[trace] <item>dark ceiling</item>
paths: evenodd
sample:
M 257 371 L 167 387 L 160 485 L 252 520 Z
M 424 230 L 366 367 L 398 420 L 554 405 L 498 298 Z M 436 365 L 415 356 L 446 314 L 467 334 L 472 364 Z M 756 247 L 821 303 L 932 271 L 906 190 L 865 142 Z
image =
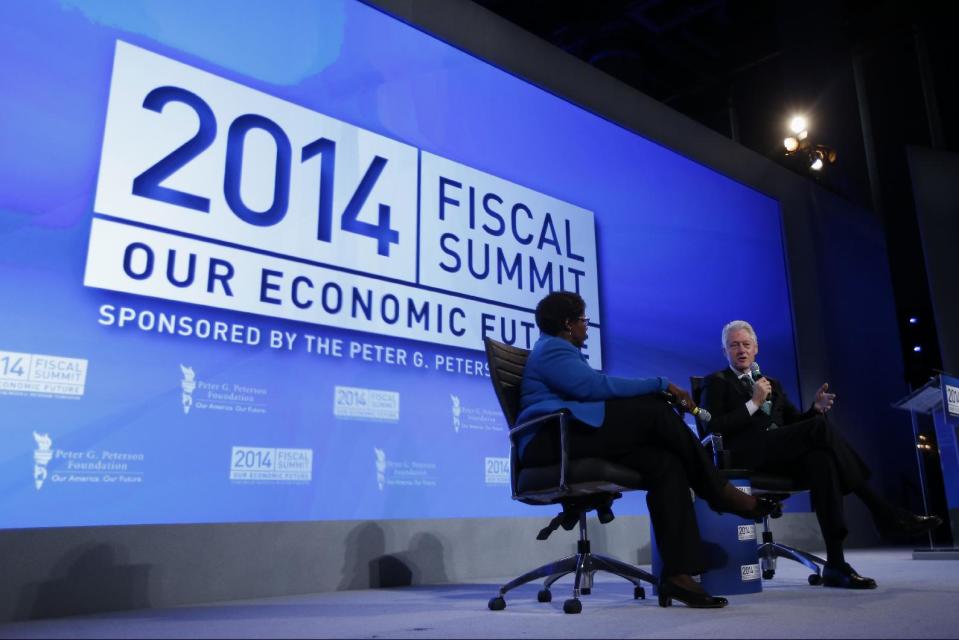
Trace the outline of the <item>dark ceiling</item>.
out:
M 900 322 L 906 379 L 914 385 L 923 382 L 931 369 L 941 367 L 928 289 L 915 284 L 927 281 L 909 181 L 906 149 L 910 144 L 959 152 L 959 47 L 953 32 L 959 21 L 959 3 L 845 0 L 797 2 L 777 0 L 474 0 L 487 9 L 710 128 L 803 175 L 852 202 L 876 213 L 885 224 L 894 291 Z M 810 139 L 837 151 L 837 163 L 818 172 L 809 171 L 808 160 L 784 155 L 783 140 L 790 115 L 803 111 L 810 119 Z M 907 323 L 911 315 L 930 320 L 918 326 Z M 920 354 L 912 350 L 917 342 L 925 347 Z
M 776 12 L 773 3 L 750 3 L 721 0 L 697 2 L 614 0 L 594 3 L 540 0 L 513 2 L 506 0 L 480 0 L 480 4 L 610 74 L 667 103 L 725 82 L 740 69 L 760 64 L 781 52 L 775 28 Z
M 915 50 L 916 39 L 923 41 L 941 100 L 955 104 L 956 82 L 953 78 L 956 50 L 951 32 L 959 15 L 954 3 L 908 2 L 866 2 L 859 0 L 792 2 L 753 0 L 604 0 L 589 2 L 569 0 L 475 0 L 484 7 L 648 95 L 766 155 L 779 155 L 784 119 L 796 109 L 816 112 L 823 135 L 826 128 L 859 124 L 837 120 L 848 108 L 836 113 L 830 103 L 852 98 L 853 115 L 858 118 L 857 96 L 853 80 L 852 59 L 857 56 L 867 77 L 876 62 L 882 69 L 876 81 L 892 80 L 887 71 L 906 76 L 915 100 L 923 101 Z M 851 193 L 853 200 L 865 200 L 860 193 Z M 958 131 L 947 131 L 954 139 Z

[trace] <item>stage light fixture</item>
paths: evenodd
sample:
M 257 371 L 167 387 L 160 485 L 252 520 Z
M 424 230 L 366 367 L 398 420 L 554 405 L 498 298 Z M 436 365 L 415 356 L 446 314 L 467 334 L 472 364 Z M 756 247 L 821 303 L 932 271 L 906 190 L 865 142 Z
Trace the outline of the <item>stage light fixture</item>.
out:
M 814 153 L 821 159 L 830 164 L 834 164 L 837 158 L 837 154 L 835 150 L 824 145 L 818 144 L 814 146 Z
M 835 164 L 838 155 L 835 150 L 823 144 L 816 144 L 810 139 L 807 127 L 807 119 L 803 116 L 794 116 L 789 124 L 789 128 L 793 135 L 789 135 L 783 139 L 786 156 L 798 156 L 804 159 L 809 171 L 820 172 L 826 164 Z
M 914 324 L 912 325 L 918 324 L 919 319 L 916 317 L 910 317 L 908 320 L 909 324 Z
M 922 351 L 922 347 L 920 345 L 916 345 L 913 347 L 913 351 L 917 353 L 919 353 Z

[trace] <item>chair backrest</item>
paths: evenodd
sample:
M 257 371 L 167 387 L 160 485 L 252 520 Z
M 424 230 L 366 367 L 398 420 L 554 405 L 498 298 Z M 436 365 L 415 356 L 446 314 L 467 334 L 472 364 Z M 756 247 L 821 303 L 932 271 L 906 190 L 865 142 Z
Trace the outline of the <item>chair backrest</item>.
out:
M 514 427 L 520 408 L 520 387 L 529 351 L 518 347 L 513 347 L 486 337 L 484 342 L 492 383 L 499 403 L 510 428 Z
M 698 407 L 701 403 L 701 399 L 704 388 L 704 382 L 705 378 L 702 376 L 690 376 L 690 389 L 693 401 Z M 700 441 L 708 435 L 708 431 L 706 426 L 698 416 L 695 420 Z

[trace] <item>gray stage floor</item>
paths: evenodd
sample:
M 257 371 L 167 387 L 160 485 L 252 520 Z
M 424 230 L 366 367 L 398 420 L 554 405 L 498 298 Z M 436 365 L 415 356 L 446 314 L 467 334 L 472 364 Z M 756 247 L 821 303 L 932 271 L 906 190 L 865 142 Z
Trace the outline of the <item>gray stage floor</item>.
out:
M 299 637 L 372 638 L 556 638 L 560 637 L 647 638 L 954 638 L 959 636 L 959 560 L 912 560 L 910 549 L 852 550 L 847 557 L 861 573 L 878 579 L 879 589 L 859 592 L 808 586 L 806 570 L 797 564 L 781 561 L 775 580 L 764 582 L 763 593 L 730 597 L 731 604 L 723 610 L 692 610 L 680 605 L 661 609 L 651 595 L 644 601 L 633 601 L 630 583 L 598 574 L 593 594 L 583 598 L 583 613 L 567 616 L 561 609 L 571 589 L 565 579 L 554 591 L 553 603 L 537 604 L 535 585 L 511 591 L 505 611 L 490 612 L 485 603 L 496 592 L 497 582 L 336 592 L 24 622 L 0 625 L 0 638 L 295 638 Z

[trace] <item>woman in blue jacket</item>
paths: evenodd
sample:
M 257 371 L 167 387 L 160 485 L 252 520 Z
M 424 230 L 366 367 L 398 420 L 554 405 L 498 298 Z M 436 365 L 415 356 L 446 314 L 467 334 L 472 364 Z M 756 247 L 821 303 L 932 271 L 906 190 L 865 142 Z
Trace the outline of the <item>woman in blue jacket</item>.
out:
M 566 408 L 576 419 L 571 427 L 571 457 L 597 457 L 613 460 L 639 471 L 646 482 L 647 504 L 663 561 L 659 590 L 662 607 L 675 598 L 691 607 L 718 608 L 728 604 L 725 598 L 711 596 L 690 576 L 704 572 L 702 545 L 689 493 L 690 487 L 715 510 L 734 513 L 749 518 L 760 518 L 773 510 L 775 503 L 748 495 L 731 486 L 711 462 L 710 457 L 680 417 L 671 409 L 660 392 L 669 392 L 691 411 L 694 405 L 689 394 L 664 378 L 627 378 L 608 376 L 593 369 L 580 351 L 587 339 L 588 319 L 585 315 L 585 302 L 577 293 L 553 292 L 540 301 L 536 309 L 536 322 L 542 333 L 528 357 L 521 386 L 521 410 L 517 423 Z M 543 464 L 555 459 L 557 433 L 539 431 L 520 444 L 520 458 L 528 464 Z

